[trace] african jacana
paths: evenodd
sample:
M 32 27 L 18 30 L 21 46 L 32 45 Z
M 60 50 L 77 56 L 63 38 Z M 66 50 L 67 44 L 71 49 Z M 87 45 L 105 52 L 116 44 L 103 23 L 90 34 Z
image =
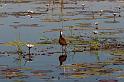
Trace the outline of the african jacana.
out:
M 59 58 L 60 66 L 64 64 L 62 63 L 65 62 L 67 58 L 67 54 L 65 53 L 64 55 L 60 55 Z
M 66 49 L 67 43 L 65 39 L 62 35 L 62 31 L 60 31 L 59 43 L 62 47 L 62 51 L 63 51 L 63 47 L 64 45 Z

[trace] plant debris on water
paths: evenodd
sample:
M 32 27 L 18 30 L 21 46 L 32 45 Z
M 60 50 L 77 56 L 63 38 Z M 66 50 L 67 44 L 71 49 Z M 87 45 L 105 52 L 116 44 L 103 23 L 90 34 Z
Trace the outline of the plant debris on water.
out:
M 17 82 L 26 82 L 30 81 L 32 82 L 37 81 L 35 82 L 46 81 L 51 81 L 68 82 L 66 81 L 73 82 L 80 82 L 78 81 L 85 82 L 123 82 L 124 78 L 124 35 L 123 21 L 124 9 L 124 0 L 1 0 L 0 3 L 0 63 L 0 80 L 6 82 L 10 81 Z

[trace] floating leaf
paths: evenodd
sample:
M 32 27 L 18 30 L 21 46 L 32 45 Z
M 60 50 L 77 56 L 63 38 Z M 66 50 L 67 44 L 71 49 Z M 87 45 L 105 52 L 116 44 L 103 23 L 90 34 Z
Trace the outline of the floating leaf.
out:
M 47 76 L 47 74 L 39 73 L 34 73 L 31 75 L 40 77 Z
M 52 29 L 45 31 L 46 32 L 56 32 L 65 31 L 62 29 Z

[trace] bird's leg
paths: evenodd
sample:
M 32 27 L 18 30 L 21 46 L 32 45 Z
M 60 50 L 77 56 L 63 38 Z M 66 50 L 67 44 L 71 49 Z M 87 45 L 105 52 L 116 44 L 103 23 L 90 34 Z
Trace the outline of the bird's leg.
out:
M 63 53 L 63 45 L 62 47 L 62 55 Z
M 61 50 L 63 51 L 63 46 L 61 46 Z
M 65 45 L 64 51 L 66 52 L 66 47 Z
M 63 62 L 60 62 L 60 66 L 64 65 L 63 64 Z

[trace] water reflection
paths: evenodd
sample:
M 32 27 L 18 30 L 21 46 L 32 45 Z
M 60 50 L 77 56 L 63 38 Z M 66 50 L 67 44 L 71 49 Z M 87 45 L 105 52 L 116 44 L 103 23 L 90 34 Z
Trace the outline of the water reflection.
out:
M 1 28 L 0 35 L 1 41 L 0 46 L 1 50 L 0 55 L 5 55 L 0 57 L 1 64 L 5 63 L 9 67 L 3 68 L 0 64 L 0 73 L 1 77 L 5 78 L 14 79 L 25 79 L 30 78 L 30 81 L 34 80 L 38 81 L 40 80 L 51 81 L 60 80 L 60 82 L 68 80 L 72 82 L 76 82 L 79 80 L 84 81 L 85 77 L 86 82 L 90 82 L 89 80 L 96 82 L 95 78 L 110 77 L 119 77 L 123 78 L 123 74 L 117 74 L 123 71 L 123 67 L 124 61 L 123 56 L 124 52 L 123 50 L 124 46 L 123 39 L 123 35 L 124 31 L 122 27 L 123 27 L 123 4 L 115 9 L 118 10 L 112 10 L 111 7 L 114 8 L 118 5 L 114 2 L 105 1 L 99 2 L 95 1 L 93 2 L 76 0 L 70 1 L 72 0 L 59 0 L 61 1 L 53 0 L 39 0 L 31 1 L 18 0 L 14 1 L 0 1 L 2 6 L 0 9 L 1 10 L 0 15 L 2 23 L 0 24 Z M 18 33 L 14 34 L 19 38 L 15 41 L 10 42 L 10 40 L 15 40 L 15 36 L 10 38 L 12 30 L 13 29 L 9 27 L 14 27 Z M 11 48 L 12 51 L 17 53 L 12 53 L 8 50 L 8 46 L 12 46 L 16 46 L 16 51 L 15 48 Z M 18 62 L 18 65 L 13 64 L 13 57 L 17 57 L 14 62 Z M 57 23 L 62 23 L 61 30 Z M 66 60 L 72 57 L 72 61 Z M 42 36 L 41 33 L 44 33 L 45 37 Z M 25 64 L 28 62 L 32 62 L 31 64 Z M 62 46 L 62 50 L 59 49 L 60 46 Z M 35 56 L 35 61 L 33 62 L 32 61 Z M 98 81 L 107 81 L 103 79 Z M 99 52 L 103 49 L 103 53 Z M 6 49 L 2 46 L 7 46 Z M 29 28 L 31 27 L 38 27 L 36 28 Z M 61 33 L 64 32 L 65 36 Z M 116 41 L 111 40 L 114 38 Z M 5 6 L 2 4 L 8 4 Z M 106 4 L 109 5 L 106 8 Z M 32 17 L 31 21 L 29 17 Z M 58 36 L 58 30 L 60 33 Z M 21 34 L 21 40 L 19 39 Z M 57 40 L 59 35 L 59 41 Z M 35 43 L 35 49 L 33 48 Z M 118 66 L 122 64 L 122 67 Z M 94 26 L 94 22 L 96 22 L 95 24 Z M 120 22 L 116 21 L 119 20 Z M 116 15 L 113 14 L 116 13 Z M 43 39 L 40 38 L 43 37 Z M 59 60 L 59 65 L 58 63 Z M 111 81 L 113 80 L 108 80 Z
M 60 66 L 64 64 L 62 63 L 65 62 L 67 58 L 67 54 L 65 50 L 64 53 L 62 51 L 62 55 L 59 56 L 59 58 Z

